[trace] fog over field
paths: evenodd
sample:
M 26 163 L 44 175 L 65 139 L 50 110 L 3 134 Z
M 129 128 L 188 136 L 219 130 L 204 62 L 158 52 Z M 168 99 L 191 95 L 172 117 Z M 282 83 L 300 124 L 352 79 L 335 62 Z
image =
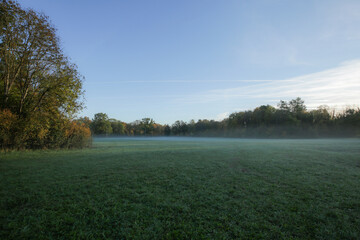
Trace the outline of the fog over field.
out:
M 0 221 L 3 227 L 0 233 L 0 239 L 49 238 L 78 238 L 95 239 L 99 238 L 170 239 L 200 239 L 204 238 L 227 239 L 358 239 L 360 235 L 360 187 L 360 139 L 294 139 L 290 140 L 170 137 L 145 137 L 115 138 L 95 138 L 92 148 L 81 150 L 35 151 L 0 153 Z
M 221 142 L 238 143 L 261 143 L 288 142 L 319 142 L 324 143 L 328 142 L 329 143 L 340 142 L 344 144 L 347 142 L 355 142 L 359 140 L 346 138 L 342 139 L 324 138 L 318 140 L 314 139 L 296 139 L 298 138 L 290 139 L 275 139 L 253 138 L 235 138 L 213 137 L 203 137 L 169 136 L 138 136 L 126 137 L 128 136 L 119 137 L 115 136 L 111 137 L 101 137 L 93 137 L 93 142 L 95 143 L 108 142 L 112 142 L 116 143 L 124 141 L 124 142 L 133 141 L 150 141 L 183 142 L 196 142 L 203 143 L 210 142 L 217 143 Z
M 233 139 L 229 138 L 211 137 L 190 137 L 168 136 L 138 136 L 128 137 L 126 136 L 122 137 L 118 137 L 115 136 L 111 137 L 94 137 L 93 140 L 95 142 L 103 142 L 134 141 L 165 141 L 186 142 L 210 142 L 239 141 L 247 142 L 258 141 L 262 141 L 259 139 Z

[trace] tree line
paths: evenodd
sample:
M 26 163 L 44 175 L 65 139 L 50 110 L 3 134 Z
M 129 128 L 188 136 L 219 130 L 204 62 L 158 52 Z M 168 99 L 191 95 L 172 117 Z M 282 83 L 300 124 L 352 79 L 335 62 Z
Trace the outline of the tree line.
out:
M 209 137 L 213 136 L 222 137 L 260 137 L 264 138 L 307 137 L 311 138 L 316 137 L 360 137 L 360 108 L 347 108 L 341 113 L 337 113 L 326 106 L 320 106 L 315 110 L 308 110 L 304 102 L 300 97 L 287 102 L 281 100 L 276 107 L 265 105 L 259 106 L 252 110 L 236 112 L 229 115 L 229 117 L 221 121 L 202 119 L 203 120 L 185 122 L 180 120 L 176 121 L 171 125 L 163 125 L 156 123 L 152 118 L 145 118 L 129 123 L 110 118 L 104 113 L 97 113 L 92 120 L 86 117 L 78 120 L 79 122 L 83 123 L 91 129 L 93 135 L 110 136 L 203 136 Z

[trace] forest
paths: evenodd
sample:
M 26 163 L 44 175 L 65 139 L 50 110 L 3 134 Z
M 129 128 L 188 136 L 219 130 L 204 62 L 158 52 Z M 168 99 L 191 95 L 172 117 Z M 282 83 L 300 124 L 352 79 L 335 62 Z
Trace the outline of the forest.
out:
M 105 113 L 97 113 L 92 120 L 86 117 L 78 119 L 79 123 L 83 124 L 89 127 L 93 135 L 110 136 L 187 136 L 222 137 L 239 137 L 280 138 L 291 138 L 338 137 L 360 137 L 360 108 L 347 108 L 342 113 L 337 113 L 326 106 L 321 106 L 314 110 L 308 110 L 303 100 L 299 97 L 288 102 L 282 100 L 278 103 L 277 108 L 269 105 L 263 105 L 258 107 L 253 110 L 235 112 L 229 115 L 229 117 L 221 121 L 202 119 L 185 122 L 181 120 L 176 121 L 171 125 L 162 125 L 157 123 L 151 118 L 144 118 L 131 123 L 127 123 L 111 118 Z

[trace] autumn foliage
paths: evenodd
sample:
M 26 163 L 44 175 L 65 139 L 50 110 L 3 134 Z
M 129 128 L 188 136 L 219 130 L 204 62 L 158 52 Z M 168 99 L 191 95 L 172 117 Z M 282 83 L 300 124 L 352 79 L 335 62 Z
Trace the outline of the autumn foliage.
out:
M 83 103 L 82 99 L 83 93 L 82 86 L 83 78 L 77 70 L 76 65 L 72 64 L 62 51 L 56 31 L 46 15 L 28 9 L 24 11 L 16 1 L 0 1 L 0 127 L 0 149 L 27 149 L 87 147 L 91 139 L 89 128 L 73 120 L 76 113 L 82 109 Z
M 65 131 L 66 147 L 71 148 L 81 148 L 90 146 L 91 142 L 91 141 L 88 140 L 91 139 L 91 132 L 89 128 L 83 123 L 80 123 L 76 121 L 71 121 L 73 122 L 69 122 Z
M 80 148 L 89 147 L 91 144 L 91 134 L 90 130 L 86 125 L 75 120 L 70 120 L 65 118 L 53 117 L 44 115 L 40 116 L 34 116 L 30 121 L 20 118 L 9 110 L 0 110 L 0 149 L 43 149 L 66 148 Z

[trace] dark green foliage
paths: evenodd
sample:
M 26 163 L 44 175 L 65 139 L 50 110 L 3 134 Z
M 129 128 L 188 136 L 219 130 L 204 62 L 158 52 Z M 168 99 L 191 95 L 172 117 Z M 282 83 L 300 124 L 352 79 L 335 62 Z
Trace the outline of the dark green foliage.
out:
M 90 123 L 91 130 L 93 135 L 104 135 L 109 136 L 107 135 L 118 136 L 131 136 L 135 135 L 150 136 L 155 136 L 164 135 L 165 126 L 158 124 L 151 118 L 144 118 L 141 120 L 137 120 L 133 122 L 128 124 L 124 122 L 111 118 L 110 120 L 106 113 L 96 113 L 93 119 Z M 80 121 L 84 121 L 82 118 Z
M 149 118 L 143 118 L 140 122 L 139 126 L 141 130 L 142 135 L 152 135 L 154 131 L 154 125 L 155 123 L 153 119 Z
M 307 111 L 304 102 L 300 97 L 287 102 L 281 100 L 277 109 L 269 105 L 265 105 L 258 107 L 253 110 L 232 113 L 229 117 L 220 122 L 212 120 L 198 120 L 198 122 L 192 121 L 188 124 L 181 121 L 177 121 L 172 125 L 171 132 L 172 135 L 199 136 L 216 136 L 239 137 L 281 138 L 293 138 L 336 137 L 360 137 L 360 109 L 346 109 L 343 114 L 330 114 L 329 109 L 325 106 L 321 106 L 316 110 Z
M 169 125 L 165 125 L 164 130 L 164 135 L 166 136 L 170 136 L 171 132 L 171 129 Z
M 185 135 L 187 133 L 188 129 L 188 128 L 187 124 L 183 121 L 177 121 L 172 125 L 171 132 L 175 135 Z
M 130 141 L 114 139 L 95 139 L 93 148 L 82 150 L 41 151 L 0 153 L 0 239 L 227 239 L 360 239 L 360 233 L 360 144 L 359 140 L 267 140 L 211 139 L 195 140 L 190 138 L 178 141 L 167 137 L 168 141 Z
M 191 136 L 222 137 L 281 138 L 306 138 L 329 137 L 360 137 L 360 108 L 346 109 L 342 114 L 336 114 L 325 106 L 320 106 L 315 110 L 307 111 L 304 101 L 299 97 L 288 102 L 282 101 L 278 104 L 278 108 L 268 105 L 263 105 L 251 110 L 231 113 L 230 116 L 222 121 L 199 119 L 196 123 L 193 119 L 188 123 L 178 120 L 172 126 L 156 124 L 151 118 L 146 118 L 127 124 L 114 119 L 110 120 L 112 128 L 117 130 L 113 131 L 113 135 L 129 135 L 174 136 Z M 98 134 L 94 129 L 93 133 Z
M 103 113 L 96 113 L 92 121 L 90 126 L 91 126 L 92 133 L 96 135 L 108 135 L 112 133 L 113 132 L 111 124 L 107 114 Z
M 111 119 L 109 120 L 111 125 L 112 131 L 113 134 L 116 135 L 125 135 L 126 132 L 125 125 L 124 123 L 115 119 Z

